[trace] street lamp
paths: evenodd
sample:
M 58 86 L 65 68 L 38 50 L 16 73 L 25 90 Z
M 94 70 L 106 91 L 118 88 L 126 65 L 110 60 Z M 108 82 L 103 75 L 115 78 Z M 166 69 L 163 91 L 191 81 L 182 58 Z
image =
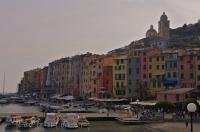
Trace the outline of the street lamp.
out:
M 139 103 L 139 99 L 136 100 L 136 101 L 138 109 L 137 111 L 137 117 L 138 119 L 138 114 L 139 114 L 138 110 L 139 110 L 138 103 Z
M 191 123 L 191 132 L 193 132 L 193 117 L 192 117 L 194 112 L 198 109 L 197 108 L 196 104 L 192 103 L 190 103 L 187 105 L 187 109 L 189 113 L 190 111 Z

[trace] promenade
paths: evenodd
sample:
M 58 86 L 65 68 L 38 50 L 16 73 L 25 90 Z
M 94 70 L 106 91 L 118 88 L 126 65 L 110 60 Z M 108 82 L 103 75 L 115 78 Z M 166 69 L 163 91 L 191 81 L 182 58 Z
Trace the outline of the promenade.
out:
M 149 132 L 190 132 L 190 124 L 189 124 L 187 129 L 186 130 L 185 122 L 163 122 L 165 123 L 160 123 L 152 124 L 148 125 L 149 130 L 151 131 Z M 200 123 L 194 123 L 193 130 L 193 132 L 199 132 L 200 130 Z

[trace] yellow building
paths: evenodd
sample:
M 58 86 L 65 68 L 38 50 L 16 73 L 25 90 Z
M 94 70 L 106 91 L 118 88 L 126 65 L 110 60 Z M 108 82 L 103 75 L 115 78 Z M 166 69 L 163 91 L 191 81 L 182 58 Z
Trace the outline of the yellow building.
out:
M 127 71 L 128 64 L 128 60 L 127 55 L 119 55 L 114 58 L 113 71 L 113 93 L 114 97 L 126 97 L 128 91 L 127 84 L 127 78 L 128 72 L 127 74 L 128 70 Z
M 148 56 L 148 68 L 149 84 L 149 89 L 151 94 L 155 94 L 158 91 L 160 91 L 164 89 L 163 81 L 165 74 L 165 59 L 164 55 L 162 55 L 160 51 L 157 51 L 152 54 Z

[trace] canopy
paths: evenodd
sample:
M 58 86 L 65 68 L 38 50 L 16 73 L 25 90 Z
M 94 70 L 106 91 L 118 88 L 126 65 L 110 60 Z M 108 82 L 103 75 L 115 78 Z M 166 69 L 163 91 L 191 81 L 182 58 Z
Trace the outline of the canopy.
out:
M 152 106 L 156 105 L 156 102 L 130 102 L 131 105 L 137 105 L 148 106 Z

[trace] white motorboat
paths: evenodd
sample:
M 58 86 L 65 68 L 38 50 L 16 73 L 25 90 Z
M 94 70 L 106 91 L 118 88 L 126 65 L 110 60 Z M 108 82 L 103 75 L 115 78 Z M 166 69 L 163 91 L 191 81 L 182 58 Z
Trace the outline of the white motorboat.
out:
M 7 104 L 9 102 L 5 99 L 0 99 L 0 104 Z
M 59 115 L 58 117 L 57 113 L 47 113 L 46 116 L 44 123 L 44 127 L 56 127 L 58 125 L 59 121 Z
M 19 125 L 23 120 L 21 116 L 17 115 L 10 115 L 12 116 L 8 117 L 6 121 L 7 123 L 6 127 L 10 127 Z
M 82 128 L 83 127 L 89 127 L 91 125 L 89 121 L 84 117 L 80 117 L 78 120 L 78 126 Z
M 24 118 L 22 122 L 18 124 L 18 128 L 29 128 L 38 126 L 40 121 L 39 118 L 35 117 L 27 117 L 29 118 Z
M 61 117 L 61 123 L 62 121 L 61 126 L 61 127 L 70 129 L 74 129 L 78 128 L 78 115 L 74 113 L 69 113 L 67 114 L 66 115 L 66 116 Z

